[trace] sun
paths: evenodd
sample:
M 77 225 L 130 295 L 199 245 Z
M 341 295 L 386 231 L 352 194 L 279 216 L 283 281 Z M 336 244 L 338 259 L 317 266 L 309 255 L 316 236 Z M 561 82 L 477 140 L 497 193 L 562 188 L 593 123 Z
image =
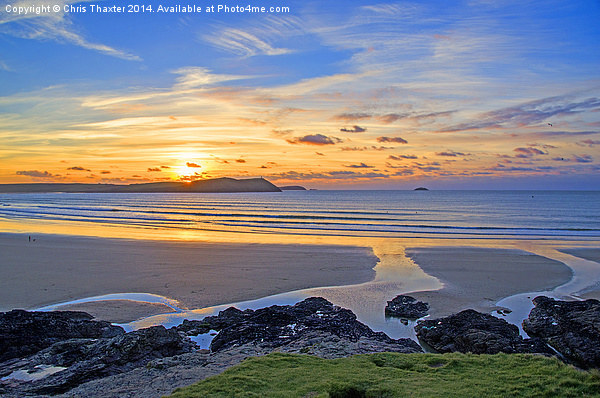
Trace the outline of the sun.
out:
M 195 152 L 183 152 L 170 155 L 176 160 L 172 162 L 171 170 L 173 179 L 180 181 L 192 181 L 204 178 L 208 171 L 208 164 L 206 160 L 209 155 L 205 153 Z
M 173 167 L 173 171 L 177 180 L 186 181 L 194 181 L 200 179 L 202 179 L 204 174 L 206 174 L 206 169 L 205 164 L 202 164 L 198 161 L 188 160 L 184 160 L 186 161 L 181 161 L 181 165 Z

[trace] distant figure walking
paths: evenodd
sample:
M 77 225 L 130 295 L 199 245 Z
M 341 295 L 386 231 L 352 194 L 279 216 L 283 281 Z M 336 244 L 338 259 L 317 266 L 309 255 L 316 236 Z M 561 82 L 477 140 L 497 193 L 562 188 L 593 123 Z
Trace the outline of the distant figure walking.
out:
M 31 236 L 27 237 L 29 238 L 29 242 L 31 242 Z

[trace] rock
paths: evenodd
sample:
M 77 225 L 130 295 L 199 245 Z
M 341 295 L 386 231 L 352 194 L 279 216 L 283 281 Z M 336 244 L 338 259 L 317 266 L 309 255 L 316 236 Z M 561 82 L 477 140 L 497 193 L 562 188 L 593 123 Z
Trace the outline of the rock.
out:
M 6 313 L 0 313 L 0 363 L 13 358 L 21 358 L 35 353 L 57 342 L 74 338 L 105 338 L 114 337 L 125 333 L 121 327 L 111 325 L 108 321 L 92 321 L 93 317 L 85 312 L 67 311 L 45 312 L 29 312 L 22 310 L 14 310 Z
M 240 321 L 222 329 L 212 341 L 211 346 L 211 351 L 215 352 L 228 347 L 250 343 L 257 344 L 263 347 L 274 348 L 290 344 L 290 342 L 312 344 L 305 341 L 310 334 L 316 341 L 324 337 L 335 336 L 345 342 L 355 343 L 363 338 L 386 345 L 393 351 L 402 352 L 421 352 L 420 347 L 413 341 L 409 339 L 394 340 L 381 332 L 375 332 L 357 320 L 355 315 L 349 310 L 338 307 L 324 299 L 312 297 L 292 306 L 272 306 L 254 311 L 248 310 L 236 314 Z M 214 326 L 216 321 L 213 319 L 208 322 Z
M 157 398 L 170 395 L 175 388 L 187 386 L 206 378 L 220 373 L 230 367 L 240 363 L 248 357 L 264 355 L 266 352 L 254 345 L 247 345 L 209 354 L 204 349 L 172 357 L 149 361 L 145 366 L 134 369 L 128 372 L 94 380 L 83 384 L 58 397 L 65 398 L 83 397 L 106 398 Z M 6 398 L 22 398 L 22 396 L 12 396 Z
M 421 302 L 410 296 L 404 295 L 399 295 L 387 303 L 385 310 L 386 316 L 391 316 L 400 318 L 417 319 L 426 316 L 429 310 L 429 304 L 427 303 Z
M 537 353 L 552 354 L 551 350 L 539 339 L 530 339 L 524 340 L 519 334 L 518 328 L 501 319 L 469 309 L 444 318 L 432 320 L 421 321 L 414 327 L 418 337 L 424 342 L 440 353 L 455 352 L 482 354 L 495 354 L 500 352 L 509 353 Z
M 219 312 L 217 316 L 213 316 L 205 317 L 202 321 L 209 325 L 210 325 L 211 329 L 217 330 L 221 330 L 225 328 L 241 322 L 247 317 L 253 314 L 255 312 L 252 310 L 248 310 L 242 311 L 234 307 L 231 307 Z
M 535 307 L 531 311 L 528 318 L 523 321 L 523 328 L 528 335 L 541 338 L 560 353 L 570 362 L 584 368 L 600 368 L 600 301 L 593 299 L 582 301 L 560 301 L 538 295 L 533 301 Z
M 0 366 L 0 374 L 8 374 L 17 370 L 30 369 L 41 364 L 65 367 L 65 370 L 47 376 L 40 380 L 26 383 L 21 390 L 27 393 L 46 394 L 55 394 L 67 391 L 80 384 L 95 379 L 125 372 L 141 366 L 145 366 L 150 361 L 160 358 L 169 357 L 191 351 L 192 347 L 190 342 L 173 329 L 168 330 L 161 326 L 157 326 L 106 339 L 72 339 L 56 343 L 23 361 L 12 363 L 7 366 Z
M 211 325 L 203 321 L 193 320 L 192 321 L 185 319 L 183 323 L 173 328 L 174 329 L 188 336 L 195 336 L 201 334 L 207 334 L 211 329 Z
M 51 395 L 109 397 L 159 396 L 170 393 L 176 386 L 188 385 L 201 378 L 216 374 L 250 356 L 262 355 L 275 351 L 316 355 L 326 358 L 335 358 L 357 354 L 376 352 L 423 352 L 417 343 L 409 339 L 392 339 L 382 332 L 375 332 L 357 320 L 351 311 L 336 306 L 322 298 L 309 298 L 293 306 L 273 306 L 254 311 L 229 308 L 201 321 L 186 321 L 171 330 L 158 326 L 108 338 L 75 338 L 58 341 L 46 348 L 24 359 L 14 358 L 0 364 L 0 393 L 8 397 Z M 205 333 L 212 329 L 220 331 L 211 344 L 211 351 L 194 349 L 193 344 L 186 336 Z M 56 372 L 34 381 L 21 381 L 6 377 L 17 371 L 24 372 L 31 369 L 46 369 L 52 367 Z

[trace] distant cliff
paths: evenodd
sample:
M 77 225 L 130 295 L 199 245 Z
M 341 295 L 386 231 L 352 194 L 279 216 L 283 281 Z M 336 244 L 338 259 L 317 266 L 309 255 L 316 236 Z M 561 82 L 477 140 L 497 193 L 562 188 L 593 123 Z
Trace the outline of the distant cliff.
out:
M 125 185 L 109 184 L 60 183 L 36 183 L 14 184 L 0 184 L 0 193 L 43 193 L 58 192 L 81 193 L 157 193 L 180 192 L 207 193 L 264 192 L 281 192 L 280 189 L 268 181 L 262 178 L 243 179 L 239 180 L 231 178 L 217 178 L 215 179 L 200 180 L 188 183 L 182 182 L 165 182 L 134 184 Z

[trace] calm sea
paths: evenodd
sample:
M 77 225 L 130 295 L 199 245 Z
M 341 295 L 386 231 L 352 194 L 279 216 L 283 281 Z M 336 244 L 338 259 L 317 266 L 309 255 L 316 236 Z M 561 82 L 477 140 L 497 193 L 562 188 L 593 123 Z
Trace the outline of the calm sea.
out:
M 600 191 L 317 191 L 288 191 L 280 193 L 207 194 L 84 194 L 62 193 L 40 194 L 0 194 L 0 218 L 12 220 L 40 220 L 71 221 L 158 228 L 265 233 L 381 237 L 406 237 L 410 236 L 463 238 L 490 237 L 496 238 L 537 237 L 600 237 Z

